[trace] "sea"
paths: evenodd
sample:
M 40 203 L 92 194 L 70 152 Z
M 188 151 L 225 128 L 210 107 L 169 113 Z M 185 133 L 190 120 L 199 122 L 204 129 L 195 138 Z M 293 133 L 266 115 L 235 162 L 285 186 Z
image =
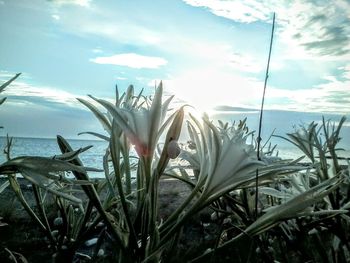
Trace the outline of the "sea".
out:
M 53 138 L 35 138 L 17 137 L 13 137 L 12 140 L 11 154 L 11 158 L 22 156 L 31 156 L 52 157 L 61 154 L 60 150 L 57 143 L 57 140 Z M 103 166 L 103 157 L 108 144 L 106 141 L 98 140 L 89 140 L 71 139 L 67 140 L 73 149 L 75 150 L 89 146 L 93 147 L 84 152 L 79 155 L 80 158 L 85 166 L 102 170 Z M 6 157 L 3 151 L 7 144 L 7 137 L 0 137 L 0 163 L 6 162 Z M 90 177 L 103 177 L 103 172 L 91 172 Z
M 321 122 L 322 117 L 314 114 L 305 115 L 301 115 L 297 113 L 282 111 L 266 111 L 265 113 L 262 132 L 263 144 L 270 138 L 271 146 L 276 145 L 275 154 L 284 159 L 295 159 L 303 156 L 303 153 L 296 147 L 286 140 L 270 135 L 278 135 L 286 137 L 286 133 L 291 133 L 298 129 L 299 125 L 306 125 L 312 121 Z M 37 156 L 50 157 L 61 154 L 55 138 L 36 138 L 14 137 L 11 152 L 11 158 L 22 156 Z M 85 139 L 69 139 L 67 140 L 75 150 L 88 146 L 93 147 L 79 155 L 84 165 L 85 166 L 99 169 L 103 169 L 103 157 L 108 144 L 106 141 Z M 218 124 L 214 121 L 219 119 L 225 122 L 233 123 L 246 118 L 248 126 L 257 133 L 259 112 L 243 112 L 235 113 L 231 111 L 230 113 L 224 112 L 216 112 L 210 116 L 214 124 Z M 346 116 L 347 120 L 342 127 L 340 135 L 341 139 L 337 147 L 342 149 L 338 151 L 338 157 L 350 158 L 350 116 Z M 0 137 L 0 164 L 6 161 L 3 151 L 6 145 L 6 137 Z M 88 175 L 91 177 L 103 177 L 103 172 L 94 172 Z M 188 137 L 185 131 L 178 141 L 185 143 Z M 325 119 L 331 119 L 336 122 L 340 120 L 339 116 L 329 115 Z M 341 163 L 347 164 L 346 160 Z M 306 158 L 304 162 L 309 162 Z

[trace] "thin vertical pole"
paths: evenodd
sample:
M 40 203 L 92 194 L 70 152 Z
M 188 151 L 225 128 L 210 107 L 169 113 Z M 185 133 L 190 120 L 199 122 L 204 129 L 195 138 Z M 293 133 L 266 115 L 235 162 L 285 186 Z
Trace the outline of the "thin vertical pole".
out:
M 262 123 L 264 107 L 265 97 L 267 82 L 269 75 L 269 70 L 271 54 L 273 41 L 275 22 L 275 13 L 273 13 L 273 20 L 271 34 L 268 59 L 266 69 L 265 78 L 263 92 L 261 107 L 260 111 L 259 122 L 258 132 L 257 143 L 257 160 L 261 160 L 260 152 L 261 142 L 261 137 Z M 256 179 L 255 204 L 255 213 L 257 219 L 258 213 L 258 168 L 256 171 Z

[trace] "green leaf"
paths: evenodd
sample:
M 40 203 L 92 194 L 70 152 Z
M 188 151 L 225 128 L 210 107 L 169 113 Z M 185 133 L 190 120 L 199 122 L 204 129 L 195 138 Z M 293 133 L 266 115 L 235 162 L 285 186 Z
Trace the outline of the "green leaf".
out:
M 77 100 L 83 104 L 93 112 L 93 113 L 102 125 L 105 130 L 110 134 L 111 132 L 111 124 L 105 115 L 98 109 L 92 104 L 89 102 L 83 99 L 77 98 Z
M 56 181 L 61 181 L 70 184 L 74 184 L 77 182 L 65 178 L 64 173 L 62 177 L 62 172 L 66 172 L 70 171 L 74 172 L 85 173 L 86 170 L 90 170 L 99 171 L 98 169 L 91 168 L 87 168 L 74 165 L 64 161 L 52 159 L 44 157 L 34 157 L 30 156 L 28 157 L 18 157 L 6 162 L 0 166 L 0 174 L 5 174 L 5 175 L 17 173 L 26 174 L 27 177 L 31 177 L 36 183 L 44 184 L 50 181 L 49 179 Z
M 9 181 L 5 181 L 1 186 L 0 184 L 0 194 L 10 185 Z
M 1 99 L 0 100 L 0 105 L 4 103 L 6 101 L 6 97 Z
M 53 158 L 53 159 L 65 161 L 69 161 L 76 158 L 79 154 L 86 151 L 92 147 L 93 146 L 86 146 L 88 147 L 81 148 L 75 151 L 68 152 L 60 155 L 55 155 Z
M 284 220 L 296 217 L 298 213 L 302 212 L 304 210 L 322 199 L 335 189 L 342 183 L 343 179 L 342 177 L 334 177 L 329 179 L 305 192 L 293 198 L 282 204 L 271 209 L 265 214 L 259 218 L 252 224 L 247 228 L 245 232 L 250 235 L 256 235 L 261 233 L 269 229 Z
M 143 89 L 140 90 L 142 91 L 140 91 L 138 96 L 136 96 L 132 105 L 133 108 L 138 108 L 142 106 L 144 102 L 144 101 L 139 104 L 140 99 L 143 97 L 142 92 L 143 94 Z
M 9 80 L 1 85 L 0 88 L 0 93 L 3 92 L 6 87 L 17 78 L 21 75 L 21 73 L 17 73 L 14 77 Z
M 208 153 L 211 170 L 207 172 L 209 173 L 207 174 L 212 174 L 215 169 L 219 161 L 219 159 L 223 157 L 221 152 L 222 148 L 220 135 L 218 130 L 217 129 L 207 118 L 203 118 L 204 124 L 208 125 L 207 126 L 211 131 L 211 133 L 207 135 L 208 140 L 209 138 L 210 145 L 208 145 Z M 209 184 L 209 179 L 208 182 Z
M 36 179 L 39 179 L 31 172 L 33 171 L 25 170 L 21 172 L 21 173 L 25 179 L 26 179 L 32 183 L 50 192 L 55 195 L 59 196 L 72 202 L 77 204 L 81 204 L 82 202 L 82 200 L 70 194 L 64 192 L 63 189 L 54 189 L 51 184 L 47 185 L 43 184 L 42 181 Z
M 129 85 L 125 94 L 125 100 L 126 102 L 130 102 L 130 104 L 134 95 L 134 89 L 133 85 Z
M 17 157 L 0 165 L 0 174 L 5 174 L 14 173 L 18 172 L 22 170 L 32 170 L 37 172 L 41 174 L 44 174 L 52 172 L 75 171 L 84 172 L 85 170 L 84 168 L 76 166 L 64 161 L 52 159 L 51 158 L 34 156 L 26 156 L 22 157 Z
M 260 193 L 271 196 L 282 199 L 288 199 L 292 197 L 292 195 L 291 193 L 279 191 L 273 188 L 269 187 L 262 187 L 260 188 L 259 189 L 259 193 Z
M 148 142 L 148 149 L 153 149 L 154 145 L 151 144 L 157 140 L 159 126 L 160 126 L 162 114 L 162 96 L 163 90 L 162 83 L 161 81 L 158 87 L 154 96 L 150 110 L 150 116 L 151 116 L 150 120 L 151 122 L 149 126 L 150 135 L 150 139 Z
M 135 143 L 135 140 L 137 140 L 137 136 L 133 131 L 130 126 L 119 111 L 117 107 L 116 107 L 111 103 L 105 100 L 99 99 L 92 97 L 93 99 L 99 103 L 109 111 L 112 115 L 115 121 L 117 122 L 120 127 L 129 138 L 132 143 L 135 144 L 137 144 L 137 142 Z
M 109 142 L 110 138 L 104 135 L 98 133 L 92 132 L 82 132 L 78 133 L 78 135 L 87 134 L 92 135 L 96 137 L 106 141 Z
M 157 167 L 158 176 L 161 176 L 169 160 L 167 152 L 167 147 L 171 140 L 178 140 L 178 139 L 180 135 L 183 121 L 184 117 L 184 112 L 183 107 L 177 111 L 174 119 L 167 133 L 164 146 Z
M 350 212 L 348 210 L 340 209 L 338 210 L 324 210 L 318 211 L 302 212 L 297 214 L 298 217 L 303 216 L 320 216 L 328 215 L 333 216 L 341 214 L 346 214 Z
M 46 231 L 47 230 L 45 226 L 42 222 L 29 205 L 26 200 L 22 193 L 20 185 L 18 182 L 16 177 L 14 176 L 9 176 L 9 181 L 12 189 L 20 202 L 29 215 L 31 216 L 33 220 L 35 220 L 44 231 Z
M 86 194 L 94 205 L 101 216 L 104 220 L 107 226 L 111 231 L 111 233 L 114 238 L 123 251 L 123 252 L 128 253 L 128 249 L 125 245 L 125 243 L 122 239 L 118 229 L 118 225 L 114 223 L 115 218 L 106 211 L 103 207 L 99 197 L 94 186 L 95 185 L 81 185 Z M 60 148 L 63 153 L 72 151 L 72 148 L 66 140 L 61 136 L 57 136 L 57 140 Z M 72 171 L 75 177 L 80 180 L 89 180 L 88 176 L 86 172 Z M 83 166 L 81 161 L 78 157 L 73 160 L 69 161 L 73 164 L 77 166 Z

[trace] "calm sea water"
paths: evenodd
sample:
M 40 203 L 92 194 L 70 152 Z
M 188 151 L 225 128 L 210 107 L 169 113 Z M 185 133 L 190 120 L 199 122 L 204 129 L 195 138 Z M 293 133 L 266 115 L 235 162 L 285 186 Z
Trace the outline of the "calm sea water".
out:
M 50 157 L 61 154 L 55 139 L 37 138 L 13 138 L 13 145 L 11 153 L 12 158 L 19 156 L 23 156 L 28 155 Z M 86 167 L 90 167 L 102 169 L 103 165 L 102 164 L 103 156 L 108 143 L 104 141 L 90 140 L 67 140 L 75 150 L 76 149 L 92 145 L 93 147 L 80 155 L 81 160 Z M 272 142 L 277 144 L 277 148 L 279 152 L 279 157 L 294 159 L 303 155 L 302 152 L 292 145 L 284 140 L 275 138 Z M 347 136 L 346 139 L 339 145 L 347 150 L 345 151 L 339 152 L 339 156 L 350 158 L 350 154 L 348 140 Z M 1 164 L 5 161 L 5 157 L 3 153 L 6 143 L 6 137 L 0 137 L 0 160 Z M 90 177 L 99 177 L 103 176 L 103 173 L 89 173 Z M 345 127 L 346 132 L 350 131 L 349 127 Z

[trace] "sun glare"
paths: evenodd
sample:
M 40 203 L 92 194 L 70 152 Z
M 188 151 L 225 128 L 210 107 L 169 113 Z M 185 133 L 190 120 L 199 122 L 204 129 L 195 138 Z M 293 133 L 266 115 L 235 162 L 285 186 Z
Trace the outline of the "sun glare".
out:
M 250 107 L 258 105 L 259 100 L 261 96 L 261 91 L 262 84 L 254 79 L 249 80 L 228 72 L 220 72 L 219 70 L 211 69 L 198 69 L 187 72 L 174 79 L 165 80 L 164 83 L 165 88 L 178 97 L 195 108 L 198 112 L 205 112 L 212 111 L 217 106 L 224 105 L 237 107 L 248 106 Z

